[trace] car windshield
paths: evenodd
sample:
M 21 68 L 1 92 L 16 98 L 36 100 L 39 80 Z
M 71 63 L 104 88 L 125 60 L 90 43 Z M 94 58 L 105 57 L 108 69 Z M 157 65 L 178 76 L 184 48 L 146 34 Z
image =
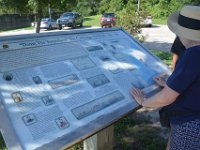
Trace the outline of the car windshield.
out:
M 151 16 L 147 16 L 147 19 L 152 19 L 152 17 Z
M 65 13 L 60 17 L 73 17 L 73 13 Z
M 115 17 L 115 14 L 113 13 L 106 13 L 102 15 L 104 16 L 102 17 L 110 18 Z
M 43 18 L 45 19 L 41 19 L 41 21 L 49 21 L 49 18 Z

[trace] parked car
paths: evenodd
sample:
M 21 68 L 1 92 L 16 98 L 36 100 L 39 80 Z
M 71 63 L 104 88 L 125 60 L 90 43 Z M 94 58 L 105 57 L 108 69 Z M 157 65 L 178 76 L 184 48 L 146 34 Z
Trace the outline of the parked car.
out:
M 102 28 L 105 27 L 112 27 L 116 25 L 116 17 L 115 13 L 105 13 L 101 16 L 100 21 L 100 23 Z
M 83 26 L 83 19 L 82 15 L 76 12 L 65 12 L 67 13 L 63 13 L 60 17 L 61 18 L 57 19 L 58 28 L 61 30 L 62 28 L 66 26 L 74 28 L 78 25 L 81 27 Z
M 56 20 L 49 18 L 45 18 L 41 19 L 41 21 L 40 28 L 43 29 L 48 29 L 51 30 L 49 29 L 57 28 L 57 25 Z
M 147 27 L 145 26 L 149 27 L 152 27 L 152 17 L 150 16 L 148 16 L 144 19 L 141 18 L 141 25 Z

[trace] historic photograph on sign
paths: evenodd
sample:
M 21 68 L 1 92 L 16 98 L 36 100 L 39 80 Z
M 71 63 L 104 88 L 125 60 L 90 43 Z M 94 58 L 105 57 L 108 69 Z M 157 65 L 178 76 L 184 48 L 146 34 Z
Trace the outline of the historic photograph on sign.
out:
M 72 59 L 71 61 L 75 67 L 79 70 L 85 70 L 96 66 L 94 62 L 88 57 L 80 57 L 78 58 Z
M 19 102 L 23 101 L 23 99 L 20 92 L 14 92 L 16 93 L 12 93 L 11 95 L 15 103 L 19 103 Z
M 45 106 L 47 106 L 55 104 L 55 102 L 51 95 L 48 95 L 44 96 L 41 98 Z
M 90 46 L 85 48 L 90 52 L 102 50 L 104 50 L 102 46 L 98 45 L 94 46 Z
M 68 122 L 64 116 L 57 118 L 55 121 L 57 125 L 60 129 L 64 129 L 68 127 L 69 127 L 69 123 Z
M 72 113 L 76 116 L 77 119 L 81 119 L 93 114 L 114 104 L 115 103 L 116 103 L 124 99 L 125 98 L 120 91 L 116 91 L 114 92 L 109 94 L 94 100 L 90 102 L 76 108 L 72 109 Z
M 35 84 L 42 84 L 42 81 L 40 77 L 38 76 L 36 76 L 32 78 Z
M 24 123 L 28 126 L 37 122 L 36 118 L 35 118 L 34 114 L 29 114 L 23 117 L 23 119 Z
M 79 82 L 79 79 L 77 75 L 76 74 L 73 74 L 60 78 L 49 81 L 50 86 L 54 89 L 57 88 L 64 86 L 70 85 L 75 83 Z
M 110 82 L 109 80 L 104 74 L 100 74 L 100 75 L 95 76 L 88 79 L 87 80 L 92 87 L 95 88 L 103 85 Z

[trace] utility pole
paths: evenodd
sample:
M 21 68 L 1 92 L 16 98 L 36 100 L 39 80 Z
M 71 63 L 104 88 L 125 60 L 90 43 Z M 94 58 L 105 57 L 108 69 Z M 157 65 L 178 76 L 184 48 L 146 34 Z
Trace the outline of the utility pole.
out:
M 49 17 L 51 20 L 51 12 L 50 3 L 49 6 Z
M 137 10 L 139 13 L 140 9 L 140 0 L 138 0 L 138 6 Z

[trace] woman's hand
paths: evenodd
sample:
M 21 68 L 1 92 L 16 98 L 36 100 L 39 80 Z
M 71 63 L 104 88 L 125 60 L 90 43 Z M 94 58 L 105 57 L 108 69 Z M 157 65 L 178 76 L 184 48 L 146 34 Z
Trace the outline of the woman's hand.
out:
M 166 83 L 166 80 L 165 79 L 169 76 L 165 73 L 163 73 L 159 75 L 154 77 L 155 78 L 153 78 L 156 83 L 161 87 L 164 87 Z
M 136 88 L 133 87 L 130 91 L 131 96 L 135 99 L 138 104 L 142 106 L 142 104 L 144 101 L 144 94 L 143 93 L 140 89 Z

